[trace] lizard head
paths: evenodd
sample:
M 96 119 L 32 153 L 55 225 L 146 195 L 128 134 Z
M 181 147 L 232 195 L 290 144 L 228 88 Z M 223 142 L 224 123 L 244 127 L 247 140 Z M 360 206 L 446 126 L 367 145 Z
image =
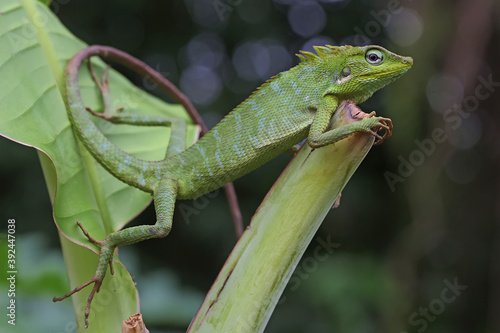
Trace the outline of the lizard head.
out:
M 325 47 L 314 47 L 318 55 L 308 52 L 303 52 L 299 56 L 302 60 L 302 62 L 317 61 L 318 67 L 322 73 L 321 77 L 325 77 L 324 73 L 328 73 L 328 88 L 324 94 L 334 94 L 344 100 L 348 99 L 358 103 L 364 102 L 375 92 L 398 78 L 408 71 L 413 64 L 413 59 L 395 54 L 379 46 L 372 45 L 360 47 L 344 46 L 338 47 L 329 45 Z

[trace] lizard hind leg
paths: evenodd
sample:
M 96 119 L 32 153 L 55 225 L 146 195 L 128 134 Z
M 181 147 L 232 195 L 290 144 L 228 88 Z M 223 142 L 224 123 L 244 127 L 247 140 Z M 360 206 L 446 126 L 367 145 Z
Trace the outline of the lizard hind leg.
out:
M 170 179 L 163 179 L 158 184 L 153 193 L 157 219 L 155 225 L 144 225 L 132 227 L 117 231 L 110 234 L 102 241 L 98 241 L 91 237 L 81 224 L 78 224 L 84 233 L 91 242 L 101 246 L 97 268 L 94 276 L 87 282 L 75 288 L 64 296 L 52 298 L 54 302 L 63 300 L 93 283 L 94 285 L 87 300 L 85 312 L 85 327 L 88 327 L 88 319 L 92 301 L 95 295 L 99 291 L 109 264 L 111 274 L 113 274 L 112 265 L 114 250 L 119 246 L 133 244 L 145 240 L 153 238 L 162 238 L 168 235 L 172 226 L 172 221 L 178 186 L 177 181 Z

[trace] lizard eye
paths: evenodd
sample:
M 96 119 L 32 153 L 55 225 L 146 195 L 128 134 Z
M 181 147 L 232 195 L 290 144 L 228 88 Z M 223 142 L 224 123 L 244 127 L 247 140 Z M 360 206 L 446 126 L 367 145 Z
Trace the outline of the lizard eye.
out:
M 382 63 L 383 59 L 383 54 L 380 50 L 372 49 L 373 50 L 368 50 L 365 56 L 366 61 L 371 64 L 374 65 L 378 65 Z

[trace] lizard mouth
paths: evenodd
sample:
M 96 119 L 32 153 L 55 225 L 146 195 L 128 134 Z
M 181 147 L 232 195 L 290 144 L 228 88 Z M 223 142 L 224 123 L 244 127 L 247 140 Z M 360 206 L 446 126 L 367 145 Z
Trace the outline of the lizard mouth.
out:
M 389 79 L 393 81 L 397 79 L 407 72 L 409 69 L 409 67 L 404 67 L 400 68 L 391 70 L 382 70 L 380 71 L 363 74 L 362 77 L 368 77 L 378 79 Z
M 406 66 L 400 66 L 396 68 L 392 69 L 387 69 L 369 73 L 364 74 L 361 76 L 375 76 L 378 78 L 383 78 L 391 76 L 399 77 L 405 73 L 409 70 L 411 66 L 404 65 Z

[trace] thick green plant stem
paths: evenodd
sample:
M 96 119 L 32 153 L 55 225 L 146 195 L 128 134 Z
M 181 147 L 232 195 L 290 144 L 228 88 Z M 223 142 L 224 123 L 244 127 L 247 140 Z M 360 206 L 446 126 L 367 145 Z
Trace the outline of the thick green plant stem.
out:
M 295 268 L 322 221 L 334 204 L 340 193 L 373 144 L 374 136 L 364 133 L 358 133 L 327 147 L 313 150 L 306 143 L 289 165 L 270 191 L 254 216 L 251 223 L 234 249 L 206 297 L 204 302 L 190 325 L 188 332 L 247 332 L 251 333 L 263 331 L 284 289 Z M 339 107 L 332 121 L 332 127 L 336 128 L 360 120 L 362 112 L 352 103 L 344 103 Z

